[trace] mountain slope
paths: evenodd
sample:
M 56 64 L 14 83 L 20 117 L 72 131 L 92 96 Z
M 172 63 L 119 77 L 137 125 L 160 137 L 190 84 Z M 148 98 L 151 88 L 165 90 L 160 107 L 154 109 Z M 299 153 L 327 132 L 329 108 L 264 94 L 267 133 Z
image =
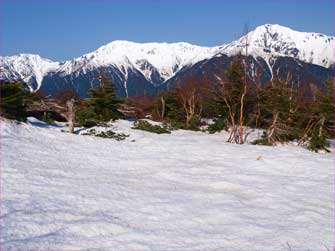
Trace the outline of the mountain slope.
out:
M 323 89 L 324 85 L 327 80 L 331 79 L 334 74 L 334 69 L 331 67 L 327 68 L 314 64 L 310 64 L 291 57 L 278 56 L 272 58 L 268 61 L 261 57 L 255 57 L 248 55 L 248 65 L 249 65 L 247 73 L 250 82 L 260 81 L 261 84 L 265 84 L 274 79 L 288 80 L 293 87 L 297 88 L 301 87 L 305 88 L 306 94 L 311 94 L 316 85 L 319 89 Z M 181 71 L 173 77 L 165 82 L 158 88 L 159 92 L 165 91 L 181 85 L 189 79 L 197 79 L 199 83 L 206 83 L 212 86 L 216 84 L 224 78 L 225 71 L 232 62 L 240 59 L 238 55 L 234 56 L 229 56 L 225 54 L 221 54 L 199 62 Z M 256 75 L 260 73 L 260 77 Z
M 245 45 L 248 44 L 248 54 L 258 61 L 260 59 L 266 63 L 262 65 L 266 72 L 270 71 L 270 79 L 274 76 L 273 69 L 278 58 L 293 58 L 296 66 L 302 63 L 320 66 L 328 70 L 327 76 L 332 74 L 332 67 L 334 63 L 334 37 L 316 33 L 299 32 L 279 25 L 266 24 L 258 27 L 239 39 L 228 44 L 214 47 L 204 47 L 183 43 L 137 43 L 125 41 L 115 41 L 99 48 L 95 51 L 65 62 L 53 62 L 35 55 L 22 54 L 11 57 L 0 57 L 0 78 L 10 80 L 21 79 L 26 82 L 30 83 L 31 90 L 43 89 L 48 95 L 64 88 L 74 88 L 84 97 L 88 88 L 97 84 L 96 77 L 102 69 L 109 73 L 118 87 L 118 95 L 125 96 L 142 95 L 147 92 L 152 94 L 183 74 L 200 62 L 207 61 L 224 55 L 232 58 L 238 54 L 245 54 Z M 318 79 L 313 75 L 312 79 Z

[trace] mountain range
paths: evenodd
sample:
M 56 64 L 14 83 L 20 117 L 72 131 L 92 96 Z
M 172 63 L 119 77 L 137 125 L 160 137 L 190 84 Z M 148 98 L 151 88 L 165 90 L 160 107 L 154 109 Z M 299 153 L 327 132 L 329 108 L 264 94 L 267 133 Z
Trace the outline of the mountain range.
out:
M 322 86 L 326 80 L 332 78 L 334 74 L 334 37 L 318 33 L 311 33 L 295 31 L 289 28 L 275 24 L 266 24 L 256 28 L 240 38 L 228 44 L 211 47 L 198 46 L 183 42 L 177 43 L 138 43 L 126 41 L 114 41 L 97 49 L 97 50 L 68 61 L 56 62 L 31 54 L 20 54 L 12 56 L 0 56 L 0 79 L 9 81 L 20 80 L 27 83 L 31 91 L 41 90 L 49 96 L 65 88 L 74 88 L 80 96 L 86 97 L 88 88 L 98 85 L 98 76 L 101 71 L 110 74 L 117 87 L 117 92 L 120 97 L 137 96 L 145 94 L 154 94 L 181 84 L 189 77 L 196 77 L 200 79 L 205 76 L 207 81 L 214 82 L 220 80 L 222 74 L 232 60 L 240 54 L 244 55 L 246 46 L 248 51 L 248 76 L 253 79 L 259 72 L 261 81 L 263 84 L 274 78 L 286 78 L 290 72 L 291 81 L 298 85 L 311 85 Z

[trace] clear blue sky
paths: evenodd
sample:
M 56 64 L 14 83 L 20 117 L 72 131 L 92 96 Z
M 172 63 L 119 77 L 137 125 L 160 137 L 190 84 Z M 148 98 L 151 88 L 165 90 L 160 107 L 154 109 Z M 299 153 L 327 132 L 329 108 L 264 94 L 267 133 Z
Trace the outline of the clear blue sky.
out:
M 330 0 L 204 0 L 162 0 L 158 1 L 150 0 L 56 0 L 1 0 L 1 38 L 0 55 L 12 55 L 20 53 L 34 53 L 53 60 L 67 60 L 92 51 L 101 46 L 114 40 L 128 40 L 138 42 L 175 42 L 184 41 L 199 45 L 213 46 L 229 42 L 241 35 L 247 22 L 251 28 L 266 23 L 275 23 L 290 27 L 297 30 L 318 32 L 334 36 L 334 1 Z

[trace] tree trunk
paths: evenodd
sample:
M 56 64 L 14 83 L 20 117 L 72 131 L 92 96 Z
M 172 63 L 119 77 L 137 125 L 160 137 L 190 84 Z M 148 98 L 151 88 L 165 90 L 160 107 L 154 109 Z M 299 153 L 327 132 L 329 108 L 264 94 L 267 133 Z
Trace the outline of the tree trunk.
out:
M 269 144 L 272 144 L 276 141 L 272 138 L 275 131 L 276 125 L 278 118 L 279 114 L 280 113 L 276 112 L 273 117 L 273 120 L 268 130 L 267 131 L 267 140 Z
M 68 110 L 68 116 L 67 116 L 69 131 L 70 133 L 74 133 L 74 129 L 75 115 L 75 100 L 72 98 L 73 99 L 69 100 L 66 102 Z
M 192 95 L 190 97 L 186 98 L 184 97 L 182 98 L 183 102 L 183 107 L 185 112 L 186 118 L 185 124 L 188 129 L 190 125 L 190 122 L 194 116 L 195 114 L 195 109 L 196 105 L 195 98 L 195 90 L 193 90 Z
M 249 29 L 247 25 L 246 30 L 247 35 L 245 37 L 245 58 L 244 77 L 244 81 L 243 92 L 241 96 L 240 103 L 240 109 L 239 126 L 238 130 L 239 134 L 239 139 L 238 143 L 241 144 L 245 143 L 244 142 L 243 136 L 244 132 L 243 123 L 244 103 L 244 98 L 247 92 L 247 81 L 248 63 L 248 56 L 249 36 L 248 38 Z
M 189 127 L 189 120 L 190 122 L 189 116 L 187 104 L 187 102 L 185 98 L 183 98 L 183 104 L 182 102 L 184 110 L 185 111 L 186 119 L 185 123 L 187 128 Z
M 244 87 L 244 89 L 241 97 L 240 104 L 240 110 L 239 127 L 239 144 L 243 144 L 244 143 L 243 140 L 243 135 L 244 131 L 243 124 L 243 120 L 244 104 L 244 98 L 247 92 L 247 86 L 245 82 Z
M 163 119 L 165 115 L 165 101 L 163 95 L 161 98 L 162 109 L 161 112 L 161 119 Z
M 231 142 L 230 143 L 234 140 L 236 144 L 237 142 L 236 137 L 236 133 L 235 118 L 235 114 L 232 110 L 232 108 L 229 103 L 226 97 L 224 97 L 224 101 L 228 108 L 229 112 L 229 114 L 231 122 L 232 130 L 228 139 L 227 142 Z
M 309 133 L 314 127 L 317 123 L 318 122 L 313 122 L 313 119 L 310 119 L 307 124 L 306 128 L 305 128 L 303 136 L 300 139 L 298 145 L 302 145 L 306 140 L 308 137 Z
M 234 117 L 235 119 L 235 115 L 234 113 L 230 113 L 230 117 L 232 129 L 229 137 L 227 141 L 230 142 L 235 141 L 233 142 L 237 143 L 236 134 L 237 129 L 236 127 Z
M 257 130 L 259 127 L 259 123 L 260 113 L 260 109 L 258 108 L 255 119 L 255 124 Z
M 322 134 L 325 121 L 325 116 L 322 116 L 321 120 L 320 120 L 319 135 L 318 135 L 320 139 L 322 136 Z

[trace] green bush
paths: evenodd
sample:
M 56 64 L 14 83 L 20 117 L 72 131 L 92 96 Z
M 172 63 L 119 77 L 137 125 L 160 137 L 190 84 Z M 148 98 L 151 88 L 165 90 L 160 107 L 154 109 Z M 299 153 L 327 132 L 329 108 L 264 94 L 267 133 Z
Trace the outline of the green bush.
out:
M 27 116 L 26 112 L 27 98 L 29 96 L 29 92 L 24 88 L 23 84 L 16 82 L 12 83 L 2 82 L 0 84 L 1 91 L 0 89 L 1 94 L 0 105 L 0 111 L 1 115 L 9 119 L 13 119 L 21 121 L 25 121 Z
M 264 131 L 262 136 L 260 136 L 262 137 L 251 142 L 252 145 L 260 145 L 271 146 L 272 144 L 268 142 L 267 137 L 267 135 L 265 131 Z
M 166 128 L 171 131 L 172 130 L 176 130 L 180 129 L 184 130 L 199 131 L 200 129 L 200 117 L 196 116 L 190 121 L 189 127 L 186 126 L 184 121 L 180 121 L 172 119 L 167 119 L 163 122 L 164 128 Z
M 89 107 L 84 101 L 78 108 L 76 112 L 76 122 L 80 125 L 78 126 L 88 127 L 92 127 L 97 125 L 98 121 L 96 118 L 96 115 L 94 111 L 93 107 Z
M 103 131 L 99 132 L 94 129 L 91 129 L 81 135 L 87 135 L 99 137 L 106 138 L 110 138 L 114 139 L 118 141 L 125 140 L 130 135 L 122 133 L 119 134 L 114 132 L 110 130 L 106 131 Z
M 168 119 L 163 122 L 163 127 L 166 128 L 171 131 L 171 130 L 186 129 L 185 123 L 184 122 Z
M 326 148 L 330 146 L 330 145 L 326 137 L 318 137 L 320 136 L 316 133 L 313 133 L 312 137 L 310 138 L 309 143 L 307 148 L 312 151 L 317 152 L 320 150 L 324 150 L 328 152 L 330 151 Z
M 271 146 L 271 144 L 266 140 L 268 139 L 262 138 L 261 139 L 257 139 L 250 143 L 253 145 L 260 145 Z
M 217 132 L 221 132 L 223 130 L 228 130 L 228 128 L 227 124 L 225 120 L 220 118 L 220 119 L 215 120 L 214 123 L 208 126 L 208 129 L 207 129 L 210 134 L 213 134 Z
M 133 127 L 132 128 L 132 129 L 136 129 L 150 132 L 158 134 L 162 134 L 166 133 L 169 134 L 171 133 L 167 127 L 165 126 L 153 125 L 148 122 L 148 121 L 143 120 L 139 120 L 135 122 Z
M 42 121 L 48 124 L 50 124 L 54 123 L 54 121 L 51 114 L 48 112 L 44 112 L 42 119 Z
M 82 126 L 86 128 L 88 128 L 92 127 L 97 126 L 97 122 L 96 121 L 87 119 L 88 120 L 84 120 L 81 124 L 80 122 L 80 126 Z
M 201 120 L 200 116 L 194 116 L 190 121 L 190 122 L 188 129 L 187 127 L 184 129 L 188 130 L 197 131 L 201 130 L 199 128 L 201 124 Z

